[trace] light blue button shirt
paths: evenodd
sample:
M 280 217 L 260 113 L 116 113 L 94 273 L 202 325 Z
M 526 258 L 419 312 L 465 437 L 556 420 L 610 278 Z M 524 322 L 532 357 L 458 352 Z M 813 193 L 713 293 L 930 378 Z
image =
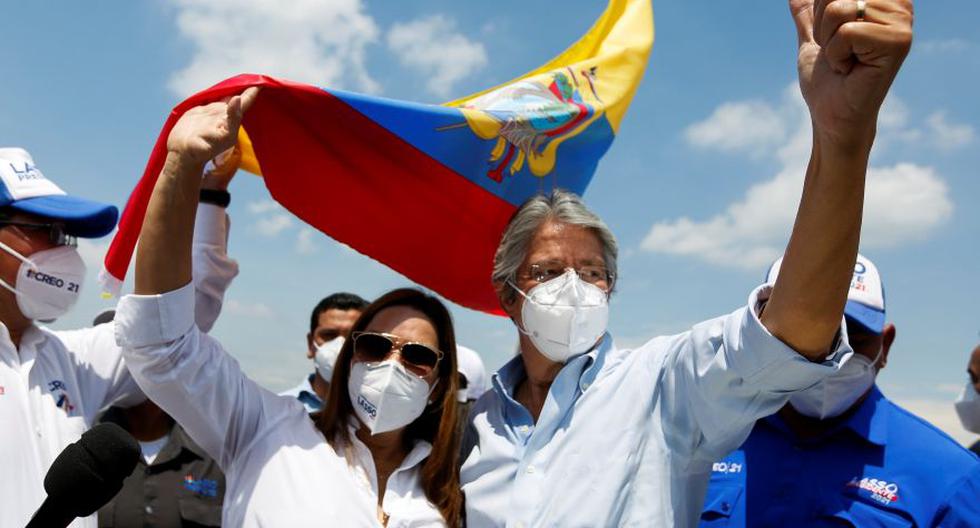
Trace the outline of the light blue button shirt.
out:
M 537 421 L 512 396 L 525 374 L 521 357 L 515 357 L 493 376 L 492 388 L 474 404 L 464 438 L 461 480 L 466 496 L 467 521 L 471 527 L 498 526 L 516 527 L 693 526 L 697 524 L 712 464 L 742 443 L 756 419 L 777 411 L 793 392 L 805 389 L 836 370 L 851 353 L 842 331 L 831 354 L 821 364 L 809 361 L 772 336 L 758 320 L 758 305 L 769 297 L 770 287 L 762 286 L 751 294 L 747 308 L 696 325 L 687 333 L 654 339 L 636 349 L 619 349 L 608 334 L 592 352 L 570 359 L 555 378 Z
M 314 376 L 317 374 L 313 373 L 306 377 L 301 383 L 294 387 L 285 391 L 279 393 L 279 395 L 298 399 L 304 406 L 309 414 L 321 411 L 323 408 L 323 402 L 316 393 L 313 387 Z

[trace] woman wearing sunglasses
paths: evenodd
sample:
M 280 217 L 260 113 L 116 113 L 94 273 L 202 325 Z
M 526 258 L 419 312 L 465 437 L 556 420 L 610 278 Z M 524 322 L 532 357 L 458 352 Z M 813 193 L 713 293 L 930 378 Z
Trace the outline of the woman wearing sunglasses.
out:
M 333 375 L 328 405 L 321 415 L 309 416 L 299 400 L 275 395 L 251 381 L 218 342 L 195 327 L 190 264 L 191 237 L 201 170 L 209 159 L 233 146 L 242 113 L 254 98 L 253 90 L 229 100 L 191 109 L 181 117 L 170 132 L 167 162 L 155 185 L 143 225 L 136 260 L 135 294 L 124 297 L 117 307 L 117 338 L 131 373 L 149 397 L 178 421 L 196 442 L 217 461 L 227 476 L 221 525 L 234 527 L 305 526 L 374 527 L 454 526 L 460 524 L 462 501 L 457 470 L 455 339 L 450 314 L 438 299 L 416 290 L 394 290 L 371 304 L 357 321 L 352 338 L 344 344 Z
M 372 490 L 394 490 L 396 494 L 377 493 L 380 519 L 401 513 L 415 520 L 428 519 L 434 525 L 446 520 L 453 526 L 461 515 L 462 500 L 457 471 L 458 445 L 456 387 L 456 346 L 450 314 L 438 299 L 414 289 L 399 289 L 384 295 L 369 306 L 354 325 L 351 336 L 340 351 L 325 408 L 315 419 L 318 427 L 338 451 L 343 451 L 348 458 L 363 460 L 352 468 L 360 481 L 369 482 Z M 388 497 L 399 502 L 399 511 L 385 509 L 382 499 Z M 409 497 L 405 503 L 397 494 Z

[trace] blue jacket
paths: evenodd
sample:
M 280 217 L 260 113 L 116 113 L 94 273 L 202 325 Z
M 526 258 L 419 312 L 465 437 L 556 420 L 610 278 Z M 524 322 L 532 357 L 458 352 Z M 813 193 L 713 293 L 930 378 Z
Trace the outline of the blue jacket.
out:
M 820 439 L 805 442 L 797 438 L 777 414 L 758 421 L 742 447 L 714 465 L 700 523 L 701 527 L 813 526 L 906 527 L 980 527 L 980 464 L 976 456 L 927 422 L 892 403 L 875 386 L 862 404 L 844 421 Z

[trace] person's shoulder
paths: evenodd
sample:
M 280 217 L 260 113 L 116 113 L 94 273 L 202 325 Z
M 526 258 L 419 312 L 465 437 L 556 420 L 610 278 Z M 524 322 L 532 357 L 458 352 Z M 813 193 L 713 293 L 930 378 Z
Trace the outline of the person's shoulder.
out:
M 94 348 L 105 353 L 109 349 L 116 349 L 114 326 L 113 321 L 99 325 L 75 329 L 61 330 L 54 330 L 44 326 L 35 326 L 40 335 L 46 348 L 62 348 L 73 354 L 85 353 Z
M 899 439 L 900 445 L 905 449 L 919 451 L 930 460 L 930 465 L 937 473 L 941 469 L 947 469 L 961 474 L 978 462 L 977 456 L 946 433 L 928 421 L 902 407 L 890 399 L 884 398 L 887 403 L 889 411 L 889 439 Z

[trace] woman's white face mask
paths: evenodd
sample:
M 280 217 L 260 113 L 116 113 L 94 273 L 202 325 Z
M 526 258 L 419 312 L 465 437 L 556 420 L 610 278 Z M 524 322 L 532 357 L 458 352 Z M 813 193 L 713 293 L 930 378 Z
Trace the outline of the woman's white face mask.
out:
M 7 245 L 0 242 L 0 249 L 20 260 L 21 264 L 13 286 L 0 278 L 0 286 L 14 293 L 21 313 L 28 319 L 49 322 L 65 314 L 77 301 L 85 274 L 86 267 L 76 249 L 69 246 L 60 246 L 35 252 L 28 258 Z
M 510 282 L 510 286 L 525 298 L 521 313 L 523 328 L 518 324 L 519 331 L 527 335 L 538 350 L 551 361 L 564 364 L 572 357 L 589 351 L 606 331 L 608 320 L 608 294 L 600 288 L 581 279 L 575 270 L 569 269 L 562 275 L 533 287 L 526 293 Z
M 372 435 L 398 429 L 407 426 L 420 416 L 425 408 L 432 390 L 426 380 L 408 371 L 400 361 L 390 359 L 380 362 L 356 362 L 352 365 L 348 385 L 348 391 L 351 403 L 358 418 L 371 431 Z

